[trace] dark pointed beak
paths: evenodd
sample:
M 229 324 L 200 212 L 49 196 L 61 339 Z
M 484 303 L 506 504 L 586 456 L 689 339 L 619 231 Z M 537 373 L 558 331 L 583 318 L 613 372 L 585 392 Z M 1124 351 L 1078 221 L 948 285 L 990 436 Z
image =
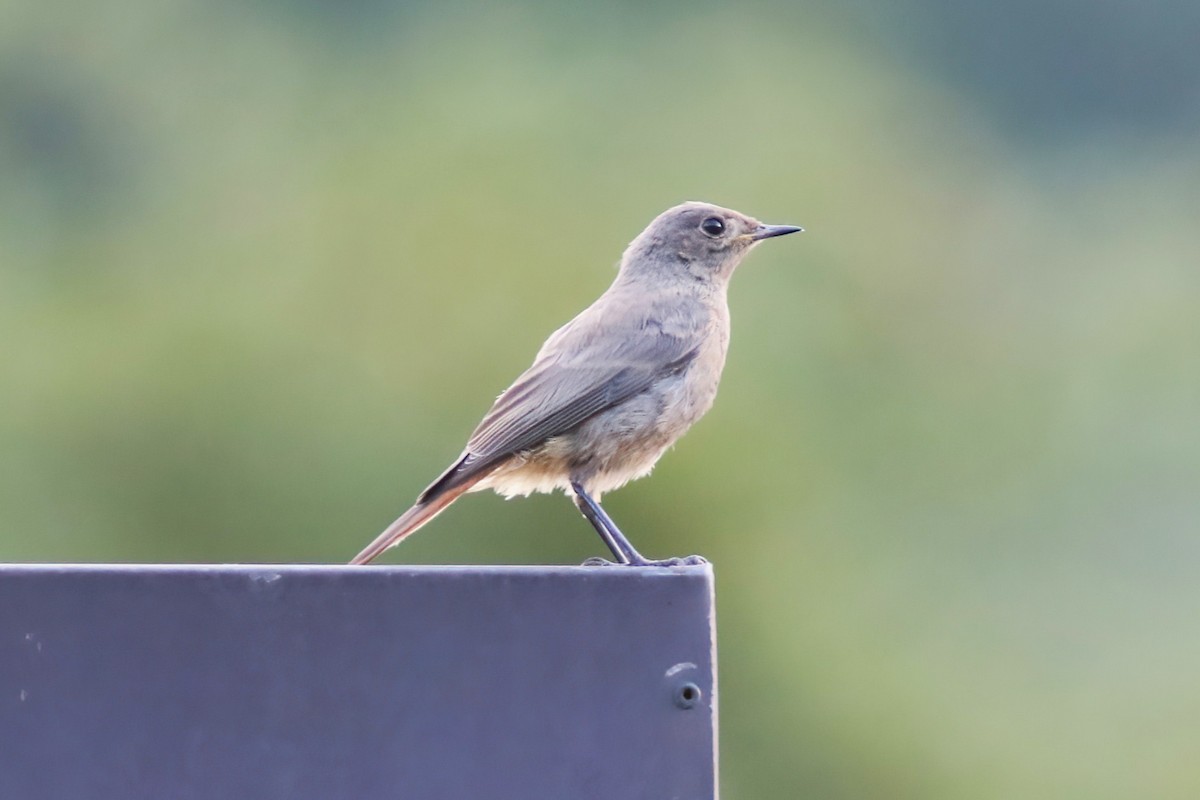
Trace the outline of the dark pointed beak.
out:
M 798 226 L 786 225 L 760 225 L 751 233 L 751 239 L 755 241 L 799 232 L 803 232 L 804 229 Z

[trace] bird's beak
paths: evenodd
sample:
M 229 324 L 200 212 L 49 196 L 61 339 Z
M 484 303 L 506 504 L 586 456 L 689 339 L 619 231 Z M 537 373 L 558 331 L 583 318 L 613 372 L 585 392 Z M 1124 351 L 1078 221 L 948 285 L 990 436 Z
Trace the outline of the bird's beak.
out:
M 751 233 L 750 238 L 755 241 L 799 232 L 803 232 L 804 229 L 798 226 L 786 225 L 760 225 Z

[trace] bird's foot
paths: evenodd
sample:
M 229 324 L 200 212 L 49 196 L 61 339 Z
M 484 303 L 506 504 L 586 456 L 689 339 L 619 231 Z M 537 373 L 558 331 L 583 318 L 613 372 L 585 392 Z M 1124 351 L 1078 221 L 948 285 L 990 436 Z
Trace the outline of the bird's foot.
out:
M 674 567 L 697 566 L 708 564 L 708 560 L 698 554 L 685 557 L 676 557 L 659 560 L 648 560 L 644 559 L 629 563 L 622 563 L 614 562 L 598 557 L 593 557 L 584 561 L 582 566 L 595 567 L 627 566 L 642 567 Z
M 691 555 L 684 557 L 675 557 L 659 560 L 648 560 L 637 566 L 677 567 L 694 566 L 699 566 L 709 564 L 707 559 L 698 555 Z
M 610 561 L 600 557 L 591 557 L 582 562 L 581 566 L 590 567 L 604 567 L 625 566 L 624 564 L 617 562 Z

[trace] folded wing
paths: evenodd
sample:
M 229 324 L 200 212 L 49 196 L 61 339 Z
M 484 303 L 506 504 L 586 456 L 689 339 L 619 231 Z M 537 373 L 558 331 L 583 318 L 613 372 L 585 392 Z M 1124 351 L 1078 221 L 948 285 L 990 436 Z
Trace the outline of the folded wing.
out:
M 620 343 L 614 351 L 611 336 L 585 337 L 578 327 L 567 326 L 549 341 L 533 364 L 497 400 L 472 435 L 461 458 L 421 494 L 418 502 L 427 502 L 442 493 L 475 479 L 509 456 L 533 448 L 552 437 L 568 432 L 584 421 L 643 392 L 658 381 L 683 371 L 696 356 L 698 348 L 692 337 L 675 336 L 650 321 L 614 340 Z M 594 343 L 597 339 L 609 343 L 602 347 Z

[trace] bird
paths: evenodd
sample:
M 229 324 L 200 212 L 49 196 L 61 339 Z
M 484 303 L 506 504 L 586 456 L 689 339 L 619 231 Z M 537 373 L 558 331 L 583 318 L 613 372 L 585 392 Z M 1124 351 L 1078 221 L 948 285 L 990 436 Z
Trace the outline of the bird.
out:
M 490 489 L 508 498 L 563 489 L 604 541 L 616 562 L 592 559 L 586 562 L 635 566 L 674 566 L 707 563 L 699 556 L 653 560 L 642 557 L 600 505 L 601 496 L 649 473 L 660 458 L 714 403 L 731 333 L 726 291 L 735 269 L 755 246 L 764 240 L 802 231 L 800 226 L 765 224 L 738 211 L 692 200 L 673 207 L 658 215 L 624 250 L 614 282 L 596 301 L 548 337 L 531 364 L 498 398 L 472 433 L 459 457 L 417 497 L 416 502 L 349 562 L 356 565 L 366 564 L 424 525 L 465 493 Z

